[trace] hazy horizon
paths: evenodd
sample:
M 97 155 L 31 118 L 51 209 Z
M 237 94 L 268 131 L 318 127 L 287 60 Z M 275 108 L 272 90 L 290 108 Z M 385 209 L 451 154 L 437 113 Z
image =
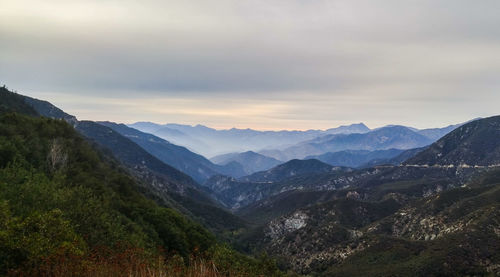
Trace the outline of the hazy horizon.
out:
M 82 119 L 101 120 L 130 123 L 138 121 L 171 122 L 183 124 L 201 124 L 220 129 L 236 127 L 264 130 L 325 129 L 362 121 L 371 128 L 394 124 L 423 128 L 439 127 L 497 114 L 500 95 L 500 6 L 499 1 L 404 1 L 388 0 L 375 2 L 366 0 L 312 1 L 189 0 L 177 1 L 111 1 L 5 0 L 0 9 L 0 82 L 21 93 L 49 101 Z
M 82 105 L 81 102 L 75 101 L 61 101 L 58 98 L 50 99 L 51 94 L 41 93 L 25 93 L 9 87 L 9 88 L 23 95 L 36 98 L 42 100 L 48 101 L 64 111 L 74 116 L 79 120 L 104 121 L 109 121 L 128 125 L 140 122 L 148 122 L 161 125 L 170 124 L 177 124 L 194 126 L 201 125 L 218 130 L 228 130 L 233 128 L 240 129 L 250 129 L 260 131 L 296 131 L 319 130 L 325 130 L 349 125 L 362 123 L 370 129 L 372 130 L 390 125 L 399 125 L 419 129 L 423 129 L 440 128 L 462 123 L 476 119 L 499 115 L 500 114 L 493 114 L 482 116 L 476 116 L 469 118 L 463 117 L 463 120 L 447 121 L 440 122 L 436 119 L 432 124 L 420 126 L 414 125 L 396 120 L 375 125 L 373 125 L 366 122 L 373 122 L 369 119 L 362 121 L 339 121 L 331 120 L 332 125 L 322 125 L 326 127 L 310 128 L 290 128 L 286 129 L 277 127 L 278 128 L 264 128 L 245 126 L 230 125 L 224 126 L 211 125 L 210 123 L 198 122 L 182 121 L 176 122 L 167 120 L 139 120 L 133 119 L 126 121 L 114 120 L 113 115 L 105 117 L 101 115 L 89 114 L 83 117 L 79 114 L 79 110 L 70 108 L 73 105 Z M 121 114 L 115 114 L 116 118 L 120 118 Z

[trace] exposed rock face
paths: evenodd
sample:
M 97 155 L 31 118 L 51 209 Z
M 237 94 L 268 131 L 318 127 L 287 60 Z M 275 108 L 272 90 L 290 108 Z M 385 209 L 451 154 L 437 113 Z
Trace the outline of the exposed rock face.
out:
M 385 233 L 392 236 L 415 240 L 432 240 L 443 237 L 449 234 L 461 232 L 469 228 L 473 228 L 473 225 L 479 221 L 484 214 L 489 214 L 497 218 L 500 224 L 500 211 L 496 210 L 492 207 L 484 209 L 475 210 L 464 216 L 458 217 L 453 213 L 457 213 L 465 207 L 460 207 L 458 203 L 438 212 L 429 207 L 423 208 L 418 205 L 409 206 L 401 209 L 397 212 L 381 221 L 368 228 L 367 233 Z M 418 204 L 431 205 L 440 200 L 440 195 L 436 195 L 425 201 Z M 498 225 L 492 224 L 484 227 L 490 228 L 492 232 L 499 228 Z
M 392 235 L 398 237 L 405 237 L 417 240 L 433 240 L 447 234 L 464 230 L 468 225 L 470 221 L 465 222 L 461 220 L 454 222 L 447 223 L 445 217 L 441 216 L 426 216 L 419 214 L 415 214 L 415 210 L 402 209 L 402 211 L 394 215 L 395 219 L 392 229 Z
M 400 205 L 392 199 L 377 203 L 364 202 L 352 199 L 360 197 L 359 193 L 353 192 L 349 195 L 349 199 L 341 199 L 330 201 L 320 205 L 302 209 L 273 220 L 266 225 L 264 232 L 266 238 L 264 243 L 267 251 L 274 255 L 285 258 L 288 265 L 295 271 L 307 274 L 343 261 L 345 259 L 369 246 L 370 240 L 365 238 L 361 227 L 374 221 L 398 209 Z
M 351 199 L 360 200 L 360 198 L 361 198 L 359 193 L 355 191 L 349 191 L 346 196 L 346 198 Z
M 490 272 L 498 272 L 498 260 L 489 256 L 494 246 L 489 247 L 485 252 L 477 252 L 486 239 L 494 243 L 500 241 L 500 208 L 498 203 L 500 188 L 492 185 L 484 187 L 469 182 L 466 186 L 455 188 L 437 183 L 418 185 L 420 192 L 415 191 L 417 197 L 406 194 L 390 192 L 380 197 L 383 201 L 373 202 L 366 198 L 367 190 L 357 189 L 344 192 L 344 197 L 297 210 L 269 222 L 264 229 L 266 239 L 261 243 L 270 254 L 283 259 L 283 263 L 296 272 L 307 274 L 323 272 L 328 268 L 341 266 L 356 253 L 365 252 L 389 239 L 418 244 L 421 249 L 452 237 L 468 243 L 463 246 L 467 248 L 464 253 L 468 253 L 470 266 L 480 266 Z M 492 234 L 493 237 L 477 239 L 482 234 Z M 472 233 L 472 239 L 469 244 L 468 235 Z
M 368 241 L 363 238 L 363 233 L 358 230 L 345 228 L 337 224 L 331 223 L 320 226 L 302 227 L 297 229 L 291 228 L 287 229 L 283 223 L 281 231 L 270 234 L 271 240 L 267 248 L 269 252 L 276 256 L 285 258 L 288 262 L 288 264 L 294 271 L 306 274 L 326 266 L 341 262 L 352 254 L 362 250 L 368 246 Z
M 295 231 L 304 227 L 307 225 L 306 220 L 308 219 L 308 215 L 300 211 L 298 211 L 290 216 L 271 221 L 268 226 L 268 230 L 265 234 L 272 239 L 277 239 L 291 232 Z

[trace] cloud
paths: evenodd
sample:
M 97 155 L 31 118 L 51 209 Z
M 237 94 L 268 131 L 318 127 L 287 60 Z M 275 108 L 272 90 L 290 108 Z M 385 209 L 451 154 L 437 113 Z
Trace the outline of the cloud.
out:
M 488 103 L 499 101 L 500 45 L 500 2 L 496 1 L 386 1 L 352 1 L 246 0 L 120 1 L 4 0 L 0 9 L 0 74 L 4 83 L 23 92 L 44 92 L 49 98 L 57 100 L 54 92 L 64 91 L 68 108 L 75 97 L 85 97 L 93 101 L 93 115 L 104 118 L 111 115 L 97 109 L 106 103 L 102 95 L 136 104 L 141 99 L 184 100 L 176 108 L 177 114 L 166 114 L 147 105 L 134 107 L 143 117 L 160 118 L 225 126 L 244 124 L 265 128 L 288 128 L 327 127 L 331 124 L 371 120 L 373 124 L 392 123 L 403 112 L 409 113 L 405 120 L 415 125 L 435 124 L 431 117 L 441 116 L 445 122 L 497 112 Z M 249 114 L 246 110 L 267 111 L 265 127 L 259 112 Z M 122 121 L 135 120 L 130 113 L 114 117 Z M 210 110 L 202 109 L 198 102 L 209 103 Z M 430 115 L 407 111 L 416 107 Z M 475 102 L 479 107 L 470 107 L 469 102 L 477 98 L 483 98 Z

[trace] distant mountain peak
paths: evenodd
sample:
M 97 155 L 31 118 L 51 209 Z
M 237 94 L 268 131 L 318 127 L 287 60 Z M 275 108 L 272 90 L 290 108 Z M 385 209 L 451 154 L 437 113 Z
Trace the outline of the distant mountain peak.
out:
M 368 129 L 370 129 L 362 122 L 358 122 L 360 123 L 354 123 L 349 126 L 353 126 L 354 128 L 354 126 L 359 127 L 364 127 Z
M 338 127 L 328 129 L 324 132 L 332 134 L 343 133 L 365 133 L 370 131 L 371 129 L 367 127 L 364 123 L 360 122 L 361 123 L 356 123 L 348 125 L 342 125 Z

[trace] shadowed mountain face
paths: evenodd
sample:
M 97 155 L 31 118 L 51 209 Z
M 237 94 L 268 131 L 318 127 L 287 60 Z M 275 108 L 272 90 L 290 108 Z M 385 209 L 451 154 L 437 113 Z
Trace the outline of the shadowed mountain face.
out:
M 427 137 L 435 141 L 441 138 L 452 131 L 466 123 L 461 123 L 459 124 L 449 125 L 449 126 L 441 128 L 432 128 L 420 130 L 418 130 L 418 133 Z
M 0 113 L 18 112 L 24 114 L 32 116 L 39 116 L 40 114 L 36 112 L 34 108 L 26 102 L 26 98 L 24 96 L 11 92 L 4 86 L 0 88 L 0 99 L 2 100 L 0 103 Z
M 280 181 L 302 175 L 308 175 L 316 174 L 332 172 L 338 169 L 334 167 L 315 159 L 309 159 L 307 160 L 292 160 L 277 166 L 265 171 L 257 172 L 248 176 L 243 177 L 239 179 L 240 181 L 251 182 L 275 182 Z
M 40 100 L 25 96 L 25 101 L 35 109 L 40 115 L 51 118 L 63 119 L 68 122 L 72 124 L 74 124 L 77 120 L 75 116 L 67 114 L 67 113 L 51 104 L 50 102 Z
M 172 189 L 177 192 L 184 193 L 185 189 L 184 185 L 195 186 L 196 183 L 188 176 L 174 168 L 166 164 L 147 152 L 142 148 L 131 140 L 123 136 L 119 133 L 110 128 L 95 122 L 89 121 L 79 121 L 74 128 L 87 137 L 110 150 L 113 154 L 116 157 L 124 163 L 137 170 L 141 171 L 141 169 L 149 170 L 163 177 L 168 178 L 171 184 L 177 184 L 173 187 L 164 187 L 167 189 Z
M 216 156 L 210 159 L 213 162 L 220 165 L 225 165 L 231 162 L 236 162 L 242 166 L 247 176 L 248 175 L 260 171 L 264 171 L 282 163 L 281 161 L 251 151 L 240 153 L 232 153 Z M 240 177 L 238 176 L 233 176 L 234 177 Z
M 400 154 L 391 158 L 376 158 L 369 161 L 359 166 L 361 168 L 367 168 L 376 166 L 381 165 L 399 165 L 426 149 L 426 147 L 422 147 L 420 148 L 416 148 L 402 151 Z
M 201 184 L 213 175 L 223 174 L 235 177 L 246 175 L 244 171 L 237 167 L 237 165 L 231 164 L 227 166 L 218 165 L 214 164 L 204 157 L 198 154 L 193 153 L 184 147 L 178 146 L 156 136 L 133 129 L 123 124 L 118 124 L 110 122 L 97 122 L 100 124 L 111 128 L 122 135 L 128 138 L 140 146 L 149 153 L 168 165 L 172 166 L 190 176 Z
M 409 164 L 430 165 L 452 165 L 456 166 L 463 165 L 477 166 L 500 165 L 500 116 L 496 116 L 488 118 L 477 120 L 464 125 L 447 135 L 405 163 Z
M 255 202 L 283 192 L 301 188 L 307 189 L 315 185 L 318 176 L 328 175 L 333 178 L 333 176 L 344 176 L 346 172 L 352 171 L 351 169 L 340 167 L 335 167 L 312 159 L 310 160 L 292 160 L 265 171 L 258 172 L 238 179 L 225 176 L 215 176 L 206 181 L 203 185 L 209 187 L 213 192 L 213 197 L 217 199 L 227 207 L 233 209 L 237 209 Z
M 356 167 L 360 167 L 372 161 L 376 160 L 380 162 L 384 160 L 388 160 L 397 156 L 406 150 L 394 149 L 389 149 L 387 150 L 378 150 L 374 151 L 362 150 L 347 150 L 336 152 L 329 152 L 321 155 L 313 156 L 309 156 L 305 159 L 316 159 L 334 166 Z
M 324 131 L 320 130 L 296 131 L 260 131 L 249 129 L 238 129 L 234 128 L 226 130 L 217 130 L 201 125 L 194 126 L 177 124 L 167 124 L 163 125 L 146 122 L 140 122 L 128 125 L 136 129 L 156 135 L 178 145 L 186 146 L 189 149 L 206 156 L 212 156 L 234 152 L 257 151 L 265 148 L 270 149 L 276 148 L 281 149 L 288 146 L 323 135 L 332 134 L 340 134 L 361 133 L 368 132 L 370 129 L 361 123 L 329 129 Z

